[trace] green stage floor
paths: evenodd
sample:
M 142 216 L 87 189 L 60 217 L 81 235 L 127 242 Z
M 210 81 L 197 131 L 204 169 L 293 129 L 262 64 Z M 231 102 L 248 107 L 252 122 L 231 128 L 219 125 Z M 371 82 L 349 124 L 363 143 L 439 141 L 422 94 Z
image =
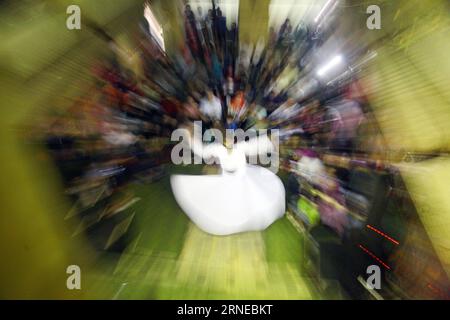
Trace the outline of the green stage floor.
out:
M 94 297 L 104 299 L 317 299 L 307 276 L 302 271 L 302 264 L 304 259 L 303 238 L 286 216 L 276 222 L 263 232 L 251 232 L 228 236 L 213 236 L 205 233 L 196 227 L 180 209 L 172 195 L 168 175 L 157 182 L 146 184 L 134 184 L 130 186 L 135 195 L 142 199 L 131 208 L 136 213 L 133 224 L 134 237 L 122 253 L 105 253 L 100 260 L 98 270 L 89 275 L 90 292 L 95 292 Z

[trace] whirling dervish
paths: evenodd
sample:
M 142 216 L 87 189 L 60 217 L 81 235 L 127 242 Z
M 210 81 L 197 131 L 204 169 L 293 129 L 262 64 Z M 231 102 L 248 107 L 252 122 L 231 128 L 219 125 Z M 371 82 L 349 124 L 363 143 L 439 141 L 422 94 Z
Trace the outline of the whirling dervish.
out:
M 218 159 L 222 174 L 208 175 L 171 175 L 171 185 L 176 201 L 195 225 L 205 232 L 215 235 L 228 235 L 243 232 L 264 230 L 275 221 L 283 216 L 285 212 L 285 192 L 283 184 L 277 175 L 261 166 L 247 164 L 246 156 L 253 157 L 275 151 L 275 147 L 266 134 L 249 140 L 236 143 L 229 143 L 226 148 L 222 143 L 215 142 L 208 144 L 189 138 L 189 147 L 195 155 L 200 156 L 209 163 L 213 159 Z

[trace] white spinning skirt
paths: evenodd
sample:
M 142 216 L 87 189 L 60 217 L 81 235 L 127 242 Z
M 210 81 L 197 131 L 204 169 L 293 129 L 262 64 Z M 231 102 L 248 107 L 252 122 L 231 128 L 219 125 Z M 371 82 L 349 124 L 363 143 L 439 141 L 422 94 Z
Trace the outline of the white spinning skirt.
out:
M 236 173 L 224 173 L 220 175 L 206 175 L 202 176 L 188 175 L 176 175 L 171 177 L 171 183 L 174 195 L 178 203 L 183 210 L 196 225 L 205 232 L 216 235 L 226 235 L 248 231 L 258 231 L 263 230 L 285 214 L 285 193 L 283 185 L 279 178 L 269 170 L 258 166 L 246 165 L 245 168 Z
M 251 156 L 274 151 L 274 146 L 266 135 L 246 142 L 237 143 L 229 153 L 223 145 L 216 143 L 203 146 L 201 141 L 191 141 L 190 146 L 193 152 L 205 159 L 215 157 L 219 160 L 222 171 L 221 175 L 175 175 L 171 177 L 171 185 L 176 201 L 183 210 L 196 225 L 205 232 L 216 235 L 226 235 L 249 231 L 258 231 L 263 230 L 285 214 L 285 189 L 279 177 L 264 167 L 246 164 L 246 155 Z

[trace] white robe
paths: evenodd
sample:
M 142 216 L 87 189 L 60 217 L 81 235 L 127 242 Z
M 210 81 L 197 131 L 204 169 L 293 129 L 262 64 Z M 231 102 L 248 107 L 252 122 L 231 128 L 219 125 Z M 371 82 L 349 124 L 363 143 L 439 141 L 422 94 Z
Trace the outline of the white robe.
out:
M 197 154 L 201 153 L 203 158 L 218 157 L 222 168 L 222 173 L 218 175 L 172 175 L 171 184 L 174 195 L 177 202 L 183 210 L 196 225 L 205 232 L 216 235 L 226 235 L 249 231 L 262 231 L 285 214 L 285 192 L 284 187 L 280 179 L 268 169 L 258 166 L 246 164 L 246 155 L 252 155 L 273 150 L 273 146 L 268 138 L 264 136 L 252 141 L 237 143 L 230 154 L 223 145 L 214 143 L 209 145 L 199 146 L 197 142 L 191 142 L 191 149 Z

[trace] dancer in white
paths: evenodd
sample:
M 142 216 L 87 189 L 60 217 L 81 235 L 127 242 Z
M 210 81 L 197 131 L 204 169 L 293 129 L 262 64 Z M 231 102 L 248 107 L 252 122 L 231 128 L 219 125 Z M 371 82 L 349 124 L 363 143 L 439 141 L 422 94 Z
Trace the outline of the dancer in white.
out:
M 219 159 L 222 172 L 218 175 L 172 175 L 171 180 L 171 185 L 176 200 L 182 209 L 199 228 L 208 233 L 216 235 L 226 235 L 249 231 L 262 231 L 285 214 L 285 191 L 281 180 L 269 170 L 260 166 L 246 164 L 246 156 L 253 156 L 275 151 L 271 141 L 265 135 L 242 142 L 234 144 L 232 148 L 227 148 L 223 145 L 218 143 L 204 144 L 200 141 L 189 140 L 189 144 L 192 151 L 204 159 L 209 160 L 214 157 Z

